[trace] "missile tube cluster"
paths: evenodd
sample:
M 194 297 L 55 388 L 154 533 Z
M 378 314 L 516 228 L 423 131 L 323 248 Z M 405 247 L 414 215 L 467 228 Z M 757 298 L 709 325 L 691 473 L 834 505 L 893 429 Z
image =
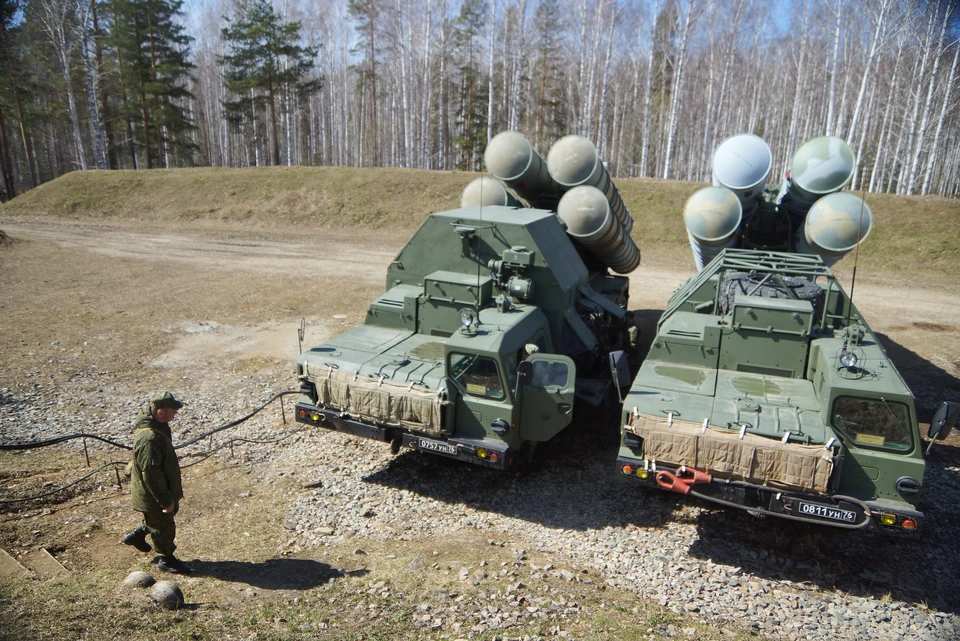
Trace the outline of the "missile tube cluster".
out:
M 852 150 L 842 139 L 828 136 L 815 138 L 802 145 L 793 157 L 787 177 L 777 190 L 766 190 L 766 183 L 772 164 L 772 155 L 766 142 L 753 134 L 739 134 L 723 140 L 713 155 L 712 186 L 698 191 L 689 198 L 684 210 L 684 219 L 698 271 L 724 249 L 740 243 L 757 246 L 745 231 L 747 218 L 787 216 L 792 237 L 779 239 L 783 246 L 776 249 L 819 255 L 827 265 L 832 265 L 866 238 L 872 228 L 872 212 L 863 200 L 852 194 L 840 192 L 853 175 L 855 160 Z
M 481 178 L 468 185 L 461 198 L 461 206 L 484 206 L 492 204 L 518 206 L 506 187 L 533 207 L 553 210 L 564 222 L 570 235 L 608 267 L 621 274 L 630 273 L 640 264 L 640 251 L 630 235 L 633 225 L 632 217 L 592 143 L 582 136 L 572 135 L 562 138 L 552 146 L 545 161 L 521 133 L 514 131 L 505 131 L 494 137 L 487 147 L 484 158 L 488 169 L 495 179 Z

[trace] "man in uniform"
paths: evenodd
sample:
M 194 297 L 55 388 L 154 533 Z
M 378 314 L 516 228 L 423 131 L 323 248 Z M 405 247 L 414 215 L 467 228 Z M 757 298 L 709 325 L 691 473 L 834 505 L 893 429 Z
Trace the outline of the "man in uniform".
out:
M 636 324 L 634 312 L 630 311 L 625 314 L 625 344 L 624 348 L 627 353 L 628 361 L 635 372 L 641 360 L 640 355 L 640 329 Z
M 121 542 L 143 552 L 148 552 L 152 549 L 145 536 L 150 534 L 156 552 L 161 555 L 157 567 L 160 571 L 185 574 L 190 572 L 190 568 L 174 556 L 176 527 L 174 518 L 179 508 L 179 502 L 183 497 L 179 462 L 172 443 L 172 435 L 169 424 L 183 405 L 168 390 L 151 393 L 148 406 L 142 409 L 136 418 L 131 469 L 131 496 L 133 509 L 143 514 L 143 523 L 122 538 Z

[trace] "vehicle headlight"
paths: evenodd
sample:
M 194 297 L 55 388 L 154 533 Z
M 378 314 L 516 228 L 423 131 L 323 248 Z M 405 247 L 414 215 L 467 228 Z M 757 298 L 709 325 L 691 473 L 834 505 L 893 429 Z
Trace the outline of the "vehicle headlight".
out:
M 840 356 L 840 362 L 844 367 L 849 368 L 853 368 L 857 365 L 858 361 L 856 354 L 852 351 L 843 351 Z

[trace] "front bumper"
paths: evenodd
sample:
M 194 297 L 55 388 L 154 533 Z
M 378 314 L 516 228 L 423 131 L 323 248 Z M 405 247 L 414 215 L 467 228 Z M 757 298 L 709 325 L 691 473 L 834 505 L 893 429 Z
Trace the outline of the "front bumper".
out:
M 395 449 L 406 448 L 495 469 L 506 469 L 512 463 L 515 454 L 506 443 L 493 439 L 473 439 L 452 437 L 440 439 L 419 435 L 401 427 L 370 424 L 357 420 L 346 414 L 333 410 L 302 402 L 298 402 L 295 407 L 295 418 L 296 422 L 391 444 Z
M 642 462 L 621 456 L 616 459 L 621 476 L 630 477 L 642 485 L 686 494 L 728 507 L 744 510 L 756 516 L 770 516 L 846 529 L 859 529 L 872 526 L 886 532 L 897 534 L 912 534 L 920 531 L 924 518 L 923 513 L 904 507 L 879 506 L 851 497 L 836 495 L 831 496 L 789 491 L 737 481 L 717 480 L 684 482 L 677 480 L 679 469 L 658 465 L 653 469 L 645 469 Z

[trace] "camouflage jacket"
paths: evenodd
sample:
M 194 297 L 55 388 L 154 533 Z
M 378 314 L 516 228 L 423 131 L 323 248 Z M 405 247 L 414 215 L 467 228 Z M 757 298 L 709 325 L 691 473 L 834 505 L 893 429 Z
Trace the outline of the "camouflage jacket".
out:
M 136 416 L 131 479 L 131 496 L 133 509 L 141 512 L 156 511 L 177 502 L 183 498 L 180 468 L 177 455 L 173 447 L 171 431 L 169 425 L 158 422 L 152 415 L 147 407 Z

